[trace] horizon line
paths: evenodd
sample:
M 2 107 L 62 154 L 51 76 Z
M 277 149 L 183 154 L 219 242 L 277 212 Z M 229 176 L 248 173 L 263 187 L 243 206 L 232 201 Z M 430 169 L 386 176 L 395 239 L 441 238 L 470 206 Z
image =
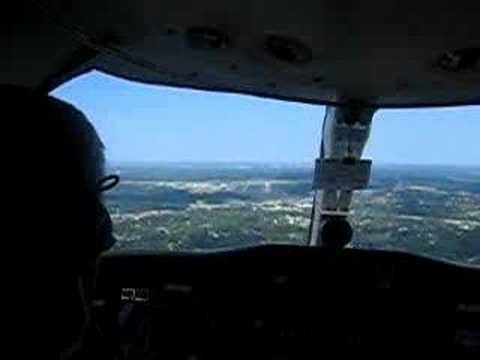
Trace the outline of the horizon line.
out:
M 225 165 L 283 165 L 313 167 L 314 165 L 314 161 L 310 162 L 302 161 L 263 161 L 241 160 L 236 160 L 232 161 L 226 160 L 153 160 L 107 160 L 107 165 L 131 165 L 138 164 L 153 165 L 157 164 L 174 165 L 181 165 L 185 164 L 192 165 L 218 164 Z M 378 166 L 436 166 L 440 167 L 444 166 L 459 167 L 480 168 L 480 164 L 460 163 L 419 163 L 397 162 L 385 162 L 381 161 L 377 162 L 373 161 L 372 164 L 373 167 Z

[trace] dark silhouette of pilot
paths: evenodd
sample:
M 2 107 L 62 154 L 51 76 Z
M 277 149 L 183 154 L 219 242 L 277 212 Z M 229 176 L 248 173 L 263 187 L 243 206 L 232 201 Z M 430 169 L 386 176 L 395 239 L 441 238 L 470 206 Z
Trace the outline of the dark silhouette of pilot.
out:
M 25 89 L 11 86 L 0 86 L 0 94 L 3 116 L 1 137 L 4 174 L 4 195 L 1 203 L 7 213 L 3 229 L 9 236 L 18 256 L 13 263 L 16 283 L 22 285 L 25 304 L 16 303 L 17 324 L 23 345 L 18 347 L 16 357 L 22 357 L 22 353 L 37 344 L 37 357 L 43 358 L 48 352 L 56 358 L 64 359 L 79 358 L 87 346 L 88 335 L 93 327 L 92 304 L 99 255 L 113 245 L 112 226 L 109 215 L 102 203 L 102 192 L 114 185 L 119 179 L 115 177 L 105 177 L 104 147 L 95 130 L 83 114 L 72 106 L 60 100 Z

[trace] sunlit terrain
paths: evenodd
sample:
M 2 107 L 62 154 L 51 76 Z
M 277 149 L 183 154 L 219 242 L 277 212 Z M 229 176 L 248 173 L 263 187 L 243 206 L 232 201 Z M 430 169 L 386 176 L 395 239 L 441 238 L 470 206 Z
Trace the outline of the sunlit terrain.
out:
M 271 243 L 306 244 L 311 211 L 312 195 L 311 188 L 312 170 L 306 166 L 278 165 L 218 164 L 124 164 L 111 167 L 122 176 L 122 184 L 108 195 L 107 202 L 112 214 L 118 242 L 114 250 L 199 251 L 240 247 Z M 480 264 L 480 168 L 416 166 L 379 166 L 374 169 L 369 190 L 356 193 L 351 217 L 355 232 L 352 246 L 362 248 L 395 249 L 470 264 Z

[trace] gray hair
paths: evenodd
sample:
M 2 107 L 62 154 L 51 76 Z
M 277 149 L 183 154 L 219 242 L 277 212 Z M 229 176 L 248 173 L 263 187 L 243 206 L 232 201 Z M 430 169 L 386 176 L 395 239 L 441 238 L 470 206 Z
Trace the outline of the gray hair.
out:
M 49 112 L 55 115 L 45 120 L 53 122 L 50 125 L 42 124 L 47 127 L 53 138 L 58 151 L 63 152 L 63 167 L 70 164 L 77 178 L 77 183 L 81 182 L 82 186 L 86 186 L 89 191 L 97 191 L 97 186 L 98 182 L 105 174 L 105 158 L 104 151 L 105 147 L 95 129 L 83 113 L 71 105 L 58 99 L 50 97 L 48 98 L 49 106 Z
M 12 139 L 15 144 L 19 145 L 16 152 L 10 157 L 18 163 L 16 183 L 23 178 L 29 178 L 33 172 L 37 182 L 42 181 L 43 185 L 52 184 L 52 189 L 58 189 L 58 197 L 65 197 L 67 192 L 80 193 L 84 190 L 91 192 L 97 192 L 97 185 L 100 178 L 104 176 L 105 166 L 104 146 L 93 126 L 87 119 L 84 114 L 73 106 L 63 101 L 50 96 L 36 93 L 32 90 L 9 85 L 0 85 L 0 98 L 3 112 L 9 116 L 2 123 L 2 135 L 7 140 Z M 42 195 L 38 191 L 32 188 L 33 195 Z
M 104 151 L 105 147 L 95 129 L 87 119 L 83 113 L 66 103 L 58 102 L 58 105 L 65 108 L 66 126 L 69 126 L 71 132 L 69 138 L 74 144 L 63 150 L 70 151 L 73 159 L 79 161 L 79 166 L 83 173 L 83 179 L 90 190 L 96 191 L 98 182 L 105 174 L 105 158 Z

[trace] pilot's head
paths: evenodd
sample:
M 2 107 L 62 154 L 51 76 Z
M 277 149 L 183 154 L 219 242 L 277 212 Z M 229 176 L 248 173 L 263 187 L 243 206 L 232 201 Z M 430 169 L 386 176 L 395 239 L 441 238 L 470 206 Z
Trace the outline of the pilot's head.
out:
M 110 218 L 101 201 L 101 192 L 109 185 L 104 180 L 104 147 L 95 130 L 82 113 L 69 104 L 53 98 L 36 94 L 28 90 L 9 86 L 0 86 L 0 99 L 4 115 L 2 124 L 3 168 L 8 179 L 3 198 L 3 206 L 9 213 L 4 232 L 11 233 L 17 248 L 21 251 L 25 285 L 32 297 L 32 304 L 45 303 L 45 308 L 20 309 L 25 313 L 31 312 L 32 317 L 45 312 L 50 318 L 48 323 L 33 326 L 33 321 L 24 332 L 32 331 L 31 337 L 46 336 L 61 357 L 66 358 L 80 347 L 90 319 L 90 306 L 98 255 L 112 245 L 112 231 Z

